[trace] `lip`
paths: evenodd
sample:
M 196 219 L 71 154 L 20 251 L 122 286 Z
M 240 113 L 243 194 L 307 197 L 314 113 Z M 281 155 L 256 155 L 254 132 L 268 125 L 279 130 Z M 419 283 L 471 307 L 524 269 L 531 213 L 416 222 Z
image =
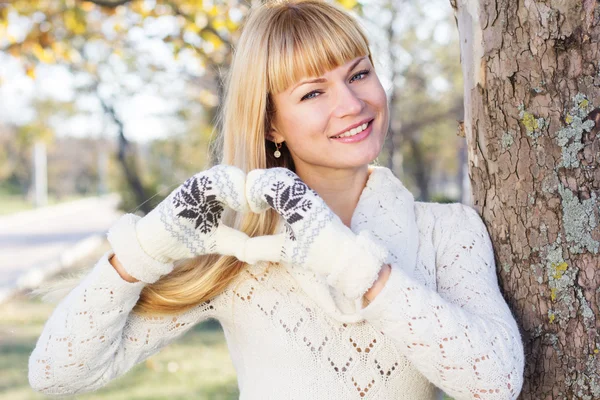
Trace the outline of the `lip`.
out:
M 368 127 L 363 131 L 353 136 L 347 137 L 335 138 L 331 138 L 332 140 L 343 143 L 354 143 L 359 142 L 363 140 L 370 135 L 373 129 L 373 123 L 372 121 L 368 123 Z
M 329 137 L 332 138 L 342 134 L 348 131 L 364 124 L 365 123 L 372 121 L 374 119 L 372 116 L 371 118 L 367 118 L 355 124 L 349 126 L 343 130 Z

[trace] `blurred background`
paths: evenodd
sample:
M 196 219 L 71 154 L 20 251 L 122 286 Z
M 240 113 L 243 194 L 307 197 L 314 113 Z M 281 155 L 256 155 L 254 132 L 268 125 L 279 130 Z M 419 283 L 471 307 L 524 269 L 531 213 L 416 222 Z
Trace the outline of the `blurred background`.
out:
M 215 119 L 223 93 L 223 82 L 242 23 L 253 1 L 189 0 L 28 0 L 0 1 L 0 398 L 21 399 L 44 398 L 27 387 L 27 359 L 53 306 L 28 295 L 32 289 L 81 267 L 90 267 L 108 248 L 104 233 L 123 212 L 146 213 L 188 177 L 210 165 L 207 151 L 213 137 Z M 449 0 L 338 0 L 360 20 L 370 39 L 377 73 L 387 93 L 391 110 L 391 129 L 378 163 L 393 170 L 419 201 L 470 203 L 470 190 L 466 169 L 465 141 L 459 128 L 463 113 L 462 78 L 457 31 Z M 198 326 L 181 339 L 99 392 L 77 398 L 172 398 L 233 399 L 238 397 L 236 377 L 218 323 L 210 322 Z

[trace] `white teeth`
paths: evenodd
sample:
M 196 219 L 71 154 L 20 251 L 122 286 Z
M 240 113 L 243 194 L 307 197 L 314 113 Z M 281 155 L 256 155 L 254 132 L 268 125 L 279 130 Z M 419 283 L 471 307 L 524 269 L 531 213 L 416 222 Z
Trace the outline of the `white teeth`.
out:
M 335 138 L 339 138 L 353 136 L 361 132 L 367 128 L 368 124 L 369 123 L 366 123 L 358 127 L 352 129 L 340 135 L 332 137 Z

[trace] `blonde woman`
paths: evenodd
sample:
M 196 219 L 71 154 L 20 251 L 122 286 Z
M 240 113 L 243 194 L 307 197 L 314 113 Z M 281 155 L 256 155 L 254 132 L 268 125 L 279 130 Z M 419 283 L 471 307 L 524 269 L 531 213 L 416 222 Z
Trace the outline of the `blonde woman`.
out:
M 456 399 L 516 399 L 521 389 L 524 364 L 523 346 L 517 325 L 498 287 L 492 246 L 486 228 L 476 211 L 464 205 L 415 202 L 412 195 L 388 169 L 371 164 L 382 149 L 389 122 L 386 96 L 375 71 L 367 40 L 354 18 L 332 5 L 315 0 L 270 2 L 254 8 L 245 24 L 231 65 L 222 117 L 222 146 L 218 165 L 192 176 L 143 219 L 127 213 L 107 232 L 112 248 L 58 305 L 45 326 L 29 361 L 29 382 L 35 390 L 48 394 L 73 394 L 97 390 L 169 344 L 200 322 L 212 317 L 222 324 L 237 374 L 241 399 L 438 399 L 445 392 Z

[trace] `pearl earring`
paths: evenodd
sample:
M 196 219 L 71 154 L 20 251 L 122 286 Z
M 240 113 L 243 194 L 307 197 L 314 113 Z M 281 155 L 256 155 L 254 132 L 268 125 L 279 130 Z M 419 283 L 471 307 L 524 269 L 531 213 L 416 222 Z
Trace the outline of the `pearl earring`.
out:
M 281 143 L 275 143 L 276 149 L 275 153 L 274 151 L 274 156 L 275 158 L 279 158 L 281 156 L 281 152 L 279 150 L 281 147 Z

